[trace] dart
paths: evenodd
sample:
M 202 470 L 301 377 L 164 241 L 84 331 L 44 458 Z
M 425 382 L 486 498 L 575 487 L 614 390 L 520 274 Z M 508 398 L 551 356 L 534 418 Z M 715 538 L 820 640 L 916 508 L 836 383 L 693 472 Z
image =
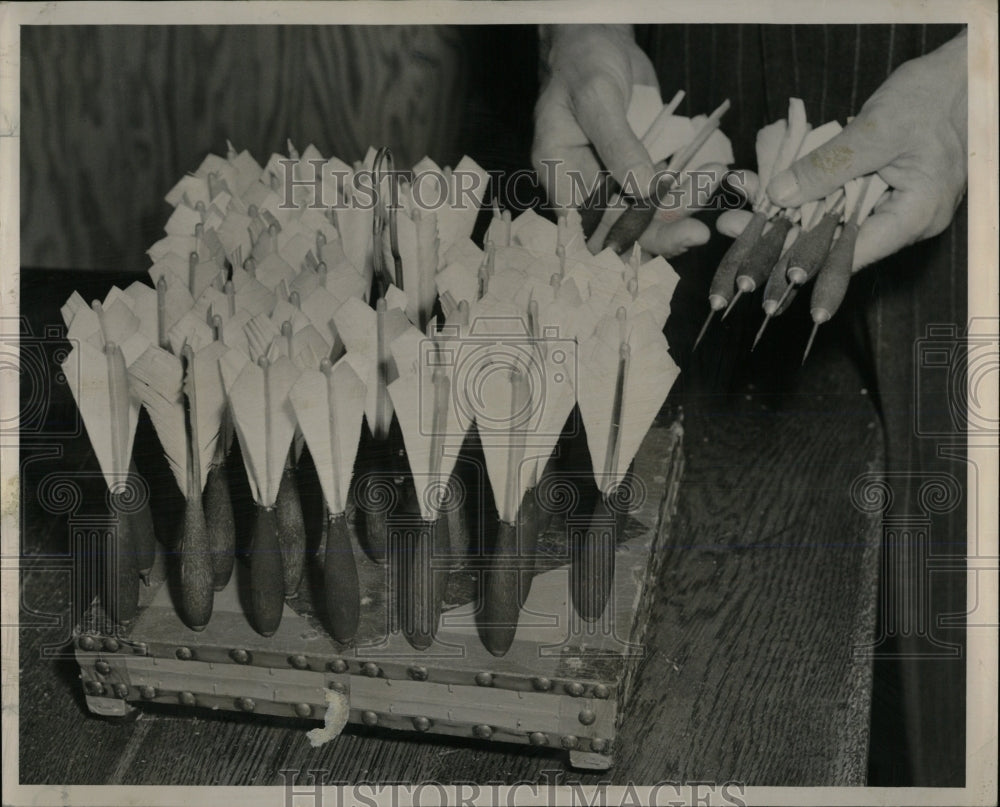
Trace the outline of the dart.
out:
M 365 396 L 364 382 L 351 364 L 351 356 L 346 356 L 334 364 L 327 358 L 323 359 L 318 370 L 304 370 L 290 391 L 289 397 L 317 470 L 327 510 L 327 526 L 323 570 L 325 612 L 333 637 L 343 643 L 354 638 L 360 618 L 360 593 L 358 575 L 346 515 L 347 497 L 359 441 Z
M 733 242 L 720 263 L 713 278 L 709 294 L 710 310 L 694 344 L 695 349 L 704 336 L 712 320 L 719 311 L 724 311 L 722 319 L 726 318 L 742 294 L 752 292 L 762 280 L 757 277 L 762 270 L 766 278 L 780 252 L 784 237 L 781 232 L 787 232 L 796 213 L 787 211 L 776 217 L 768 232 L 773 234 L 765 243 L 763 235 L 776 209 L 767 197 L 766 188 L 771 176 L 785 169 L 795 158 L 810 131 L 802 101 L 793 97 L 789 102 L 788 116 L 758 130 L 755 146 L 758 167 L 759 189 L 752 203 L 753 215 L 749 223 Z M 779 252 L 775 254 L 776 240 Z
M 302 430 L 296 427 L 280 485 L 276 504 L 279 520 L 283 527 L 281 534 L 286 597 L 297 597 L 304 569 L 306 550 L 306 528 L 299 490 L 298 475 L 299 463 L 305 442 Z M 324 360 L 334 360 L 342 351 L 342 347 L 335 353 L 330 344 L 300 311 L 298 293 L 292 291 L 289 303 L 279 303 L 272 314 L 272 319 L 286 317 L 280 327 L 280 336 L 276 337 L 280 352 L 287 356 L 299 370 L 317 370 Z M 334 310 L 331 306 L 326 312 L 327 320 Z
M 137 605 L 140 573 L 147 575 L 153 566 L 156 544 L 148 501 L 137 508 L 128 501 L 136 496 L 136 472 L 131 460 L 139 409 L 138 402 L 129 395 L 127 369 L 150 344 L 139 328 L 138 320 L 121 298 L 123 293 L 115 289 L 106 299 L 106 306 L 96 301 L 88 308 L 77 294 L 63 308 L 63 315 L 68 321 L 67 337 L 74 345 L 61 366 L 80 412 L 117 516 L 117 527 L 106 549 L 108 563 L 102 600 L 109 614 L 119 622 L 127 622 L 134 616 Z
M 679 180 L 680 173 L 690 166 L 696 168 L 709 162 L 719 162 L 727 164 L 732 162 L 731 149 L 728 139 L 718 131 L 721 118 L 731 106 L 727 98 L 701 124 L 694 137 L 674 154 L 667 165 L 666 176 L 659 179 L 657 186 L 653 191 L 653 199 L 639 204 L 631 204 L 624 212 L 609 206 L 598 226 L 588 240 L 588 245 L 592 252 L 610 248 L 619 255 L 627 253 L 645 230 L 654 216 L 658 202 Z M 714 137 L 715 142 L 709 142 Z
M 650 123 L 646 126 L 640 139 L 650 156 L 654 164 L 669 156 L 670 153 L 654 156 L 654 146 L 661 140 L 676 143 L 678 138 L 673 132 L 665 132 L 675 111 L 685 96 L 684 90 L 677 91 L 669 103 L 663 106 L 658 89 L 641 85 L 634 88 L 629 110 L 628 120 L 631 125 L 641 113 L 643 102 L 647 101 L 646 107 L 660 107 Z M 605 210 L 620 193 L 621 189 L 609 172 L 602 172 L 598 177 L 595 187 L 579 210 L 583 232 L 588 235 L 593 232 L 599 224 Z M 638 134 L 637 127 L 633 124 L 632 129 Z M 639 90 L 651 90 L 648 94 Z
M 813 223 L 796 241 L 790 248 L 786 272 L 790 285 L 798 287 L 803 285 L 814 277 L 821 267 L 827 255 L 844 208 L 843 193 L 839 190 L 831 196 L 835 201 L 830 202 L 827 210 L 821 214 L 817 210 L 818 222 L 814 216 Z
M 261 313 L 248 322 L 245 330 L 250 351 L 250 361 L 259 361 L 263 358 L 272 359 L 278 355 L 287 357 L 296 369 L 317 368 L 322 359 L 330 355 L 330 346 L 297 308 L 289 302 L 279 300 L 270 317 Z M 285 461 L 278 488 L 275 509 L 283 558 L 283 569 L 286 598 L 296 596 L 304 567 L 306 534 L 298 488 L 296 465 L 302 450 L 303 438 L 297 426 L 293 433 L 292 444 Z
M 845 213 L 849 208 L 851 213 L 845 222 L 839 236 L 829 251 L 825 261 L 816 278 L 810 303 L 810 309 L 813 325 L 802 359 L 803 365 L 808 356 L 820 325 L 828 321 L 837 311 L 845 296 L 853 270 L 854 251 L 860 226 L 881 199 L 889 186 L 877 175 L 873 174 L 850 181 L 845 188 Z
M 423 215 L 419 209 L 412 210 L 413 219 L 403 216 L 401 225 L 396 204 L 389 206 L 378 204 L 373 219 L 373 241 L 381 247 L 373 251 L 373 269 L 381 291 L 375 314 L 375 342 L 355 342 L 354 347 L 366 355 L 366 367 L 375 372 L 366 384 L 368 391 L 368 424 L 378 449 L 369 455 L 381 470 L 396 468 L 401 453 L 395 449 L 390 434 L 393 413 L 388 388 L 397 375 L 390 348 L 391 343 L 407 329 L 408 323 L 392 313 L 403 310 L 412 322 L 426 325 L 436 299 L 436 271 L 440 261 L 440 239 L 437 235 L 437 214 Z M 386 514 L 377 507 L 375 512 L 367 512 L 366 529 L 368 549 L 377 557 L 385 558 Z M 389 182 L 395 182 L 391 152 L 383 147 L 374 157 L 373 171 L 377 189 L 382 190 L 383 171 L 388 171 Z M 343 306 L 337 316 L 348 321 L 344 326 L 335 318 L 336 327 L 342 331 L 345 327 L 356 333 L 353 325 L 370 318 L 370 309 Z M 450 228 L 450 237 L 468 236 L 459 226 L 470 229 L 475 220 L 467 214 L 446 217 Z M 375 478 L 367 474 L 358 495 L 367 502 L 366 489 L 374 490 Z M 445 178 L 447 183 L 455 179 L 453 175 Z M 391 259 L 392 271 L 385 268 Z
M 519 537 L 520 555 L 527 559 L 527 567 L 521 574 L 519 603 L 522 607 L 529 594 L 537 560 L 537 546 L 539 535 L 543 530 L 537 494 L 539 485 L 559 438 L 576 402 L 577 364 L 577 343 L 569 325 L 562 317 L 563 309 L 557 307 L 554 300 L 543 313 L 536 301 L 530 302 L 528 310 L 528 322 L 532 340 L 534 369 L 544 381 L 544 392 L 531 403 L 537 414 L 537 421 L 533 429 L 526 459 L 527 488 L 522 505 L 521 533 Z M 549 339 L 544 336 L 546 332 L 554 332 L 557 336 Z
M 458 391 L 453 388 L 453 369 L 441 362 L 435 322 L 431 322 L 426 337 L 414 328 L 409 328 L 392 342 L 391 349 L 400 375 L 387 387 L 399 422 L 422 524 L 404 536 L 404 545 L 397 547 L 392 560 L 399 564 L 398 618 L 404 634 L 412 646 L 421 650 L 430 646 L 438 625 L 443 594 L 442 576 L 447 577 L 447 564 L 439 561 L 437 573 L 432 568 L 432 556 L 442 560 L 450 553 L 449 520 L 444 512 L 450 490 L 449 484 L 469 423 L 458 405 Z
M 204 485 L 203 502 L 211 552 L 213 579 L 214 591 L 222 591 L 228 583 L 234 567 L 236 526 L 228 480 L 228 469 L 229 455 L 234 435 L 234 430 L 228 401 L 224 402 L 216 451 L 208 469 Z M 221 317 L 217 315 L 212 318 L 216 344 L 223 346 Z M 221 371 L 215 361 L 215 377 L 207 382 L 213 389 L 216 382 L 221 386 Z
M 754 292 L 758 286 L 765 283 L 774 265 L 780 257 L 794 225 L 792 218 L 785 214 L 781 214 L 772 220 L 743 263 L 736 276 L 736 292 L 722 316 L 723 321 L 729 314 L 741 295 Z
M 365 385 L 366 392 L 364 410 L 371 442 L 365 452 L 365 459 L 372 471 L 360 477 L 356 494 L 365 516 L 364 544 L 367 551 L 380 562 L 386 558 L 387 515 L 383 505 L 384 482 L 387 477 L 394 479 L 397 459 L 389 443 L 390 431 L 393 420 L 392 402 L 387 390 L 388 386 L 398 375 L 390 350 L 391 342 L 411 326 L 403 310 L 408 299 L 394 286 L 389 286 L 385 297 L 378 300 L 375 311 L 358 298 L 349 298 L 334 312 L 333 321 Z
M 608 530 L 606 522 L 610 514 L 620 510 L 614 502 L 641 441 L 667 396 L 679 371 L 667 352 L 666 339 L 648 311 L 628 320 L 620 309 L 616 316 L 605 316 L 592 336 L 580 346 L 580 378 L 577 387 L 578 402 L 585 429 L 594 478 L 601 496 L 592 528 L 585 532 L 574 551 L 571 576 L 574 607 L 583 620 L 594 621 L 603 614 L 614 572 L 615 530 Z
M 175 480 L 185 499 L 181 531 L 175 548 L 180 560 L 181 617 L 192 630 L 203 630 L 211 619 L 214 582 L 213 546 L 204 509 L 203 494 L 210 467 L 216 455 L 226 403 L 218 367 L 219 358 L 228 350 L 220 343 L 214 342 L 196 354 L 189 345 L 185 345 L 179 358 L 158 347 L 150 346 L 129 368 L 130 385 L 149 414 Z
M 693 349 L 697 348 L 715 315 L 727 307 L 732 296 L 732 288 L 736 277 L 760 237 L 767 222 L 767 215 L 762 211 L 755 211 L 750 222 L 733 242 L 723 257 L 713 277 L 709 293 L 710 310 L 695 341 Z
M 765 317 L 756 335 L 751 350 L 755 349 L 772 317 L 781 313 L 800 287 L 814 276 L 824 261 L 843 210 L 843 191 L 839 189 L 828 198 L 829 209 L 825 211 L 822 206 L 815 209 L 810 226 L 803 230 L 777 262 L 767 283 L 763 305 Z
M 478 628 L 483 645 L 495 656 L 504 656 L 512 644 L 516 633 L 520 609 L 518 554 L 519 519 L 530 476 L 523 469 L 525 413 L 530 411 L 530 392 L 527 375 L 522 367 L 502 364 L 493 375 L 494 379 L 484 403 L 486 414 L 482 421 L 477 419 L 489 479 L 497 509 L 498 518 L 494 539 L 488 553 L 488 566 L 482 573 Z M 493 428 L 486 427 L 487 419 Z
M 796 287 L 788 282 L 787 271 L 790 247 L 779 258 L 778 262 L 773 266 L 764 291 L 764 298 L 762 306 L 765 313 L 765 317 L 755 336 L 752 346 L 751 351 L 755 350 L 764 333 L 769 322 L 796 294 Z M 792 232 L 793 243 L 799 236 L 800 230 L 796 227 Z
M 248 480 L 256 507 L 256 515 L 250 550 L 251 624 L 261 635 L 271 636 L 280 624 L 285 592 L 280 529 L 276 501 L 296 423 L 294 412 L 288 402 L 288 394 L 298 375 L 298 371 L 289 359 L 279 353 L 273 361 L 267 356 L 262 356 L 254 363 L 231 347 L 220 359 L 220 367 L 231 406 Z

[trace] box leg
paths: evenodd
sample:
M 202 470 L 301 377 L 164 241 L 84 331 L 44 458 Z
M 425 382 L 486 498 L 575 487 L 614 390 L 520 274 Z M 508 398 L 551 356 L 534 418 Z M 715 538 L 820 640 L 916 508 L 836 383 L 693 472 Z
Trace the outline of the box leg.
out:
M 574 768 L 593 770 L 608 770 L 613 764 L 613 758 L 608 755 L 578 750 L 571 750 L 569 753 L 570 766 Z
M 106 718 L 117 719 L 125 719 L 137 716 L 138 710 L 123 699 L 86 695 L 86 703 L 88 708 L 92 713 Z

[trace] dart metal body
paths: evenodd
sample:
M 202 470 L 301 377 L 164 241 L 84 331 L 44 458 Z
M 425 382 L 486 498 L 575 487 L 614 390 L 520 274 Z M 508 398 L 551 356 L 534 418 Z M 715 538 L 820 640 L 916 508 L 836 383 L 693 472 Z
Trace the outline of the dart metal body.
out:
M 359 627 L 361 594 L 357 568 L 354 560 L 351 533 L 344 513 L 328 514 L 323 559 L 324 606 L 331 634 L 337 641 L 346 643 L 354 638 Z
M 209 544 L 213 575 L 213 588 L 217 591 L 224 589 L 232 574 L 235 561 L 235 540 L 236 528 L 228 477 L 228 463 L 224 457 L 208 471 L 203 500 L 206 523 L 209 534 Z
M 299 491 L 298 476 L 290 451 L 279 485 L 275 506 L 279 527 L 279 537 L 281 548 L 285 597 L 291 598 L 297 595 L 304 568 L 306 553 L 306 533 Z

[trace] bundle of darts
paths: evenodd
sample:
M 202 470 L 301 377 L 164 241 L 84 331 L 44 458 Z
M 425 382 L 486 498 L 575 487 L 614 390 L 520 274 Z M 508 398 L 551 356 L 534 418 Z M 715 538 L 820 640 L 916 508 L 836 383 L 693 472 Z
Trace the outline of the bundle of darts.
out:
M 730 142 L 719 127 L 731 104 L 727 98 L 708 115 L 686 116 L 676 113 L 686 94 L 679 90 L 665 106 L 656 87 L 637 85 L 632 88 L 626 120 L 646 151 L 656 170 L 651 188 L 629 186 L 627 200 L 624 191 L 608 173 L 601 173 L 581 209 L 582 225 L 592 253 L 609 247 L 620 255 L 627 253 L 645 231 L 659 210 L 668 222 L 687 207 L 697 207 L 700 181 L 695 174 L 700 171 L 713 175 L 712 192 L 734 159 Z
M 149 277 L 88 306 L 76 293 L 63 308 L 71 338 L 77 338 L 70 382 L 109 488 L 128 478 L 138 408 L 145 407 L 185 505 L 181 533 L 174 544 L 180 617 L 195 631 L 211 621 L 214 593 L 230 583 L 237 544 L 227 464 L 241 462 L 255 506 L 248 552 L 248 622 L 265 637 L 280 626 L 285 600 L 297 597 L 309 557 L 300 493 L 301 457 L 307 451 L 322 489 L 326 513 L 320 554 L 323 613 L 332 638 L 348 643 L 357 636 L 362 605 L 355 548 L 388 567 L 394 584 L 393 623 L 418 650 L 433 643 L 443 603 L 442 567 L 474 543 L 483 553 L 477 614 L 483 645 L 498 656 L 510 648 L 535 571 L 537 537 L 545 527 L 536 492 L 569 420 L 582 422 L 597 501 L 595 519 L 616 512 L 633 458 L 679 373 L 662 334 L 677 277 L 665 259 L 589 249 L 579 215 L 560 217 L 556 224 L 529 210 L 515 218 L 495 207 L 483 247 L 470 240 L 487 187 L 487 176 L 469 157 L 443 170 L 426 157 L 408 172 L 396 171 L 388 149 L 374 150 L 354 166 L 288 145 L 289 155 L 274 155 L 263 168 L 246 152 L 209 157 L 166 196 L 174 207 L 163 238 L 151 247 Z M 590 537 L 572 551 L 573 604 L 585 620 L 601 617 L 614 573 L 614 542 Z M 157 544 L 147 512 L 119 531 L 118 556 L 140 560 L 119 566 L 115 616 L 125 622 L 135 613 L 138 572 L 150 569 Z M 484 469 L 489 509 L 463 508 L 457 464 L 474 451 Z M 690 124 L 669 153 L 684 149 L 699 127 Z M 406 515 L 417 529 L 391 530 L 398 515 Z
M 725 319 L 742 295 L 764 288 L 762 305 L 765 316 L 754 340 L 755 348 L 771 319 L 785 312 L 800 288 L 814 279 L 810 309 L 814 325 L 802 358 L 805 362 L 819 326 L 834 316 L 845 296 L 852 272 L 855 244 L 861 224 L 889 192 L 888 186 L 876 173 L 853 179 L 824 199 L 806 203 L 798 208 L 780 208 L 769 200 L 766 190 L 769 180 L 840 133 L 842 127 L 836 120 L 814 127 L 808 122 L 803 101 L 791 97 L 787 116 L 760 129 L 756 141 L 758 184 L 750 204 L 754 214 L 723 257 L 713 277 L 709 293 L 710 310 L 695 343 L 696 348 L 717 312 Z

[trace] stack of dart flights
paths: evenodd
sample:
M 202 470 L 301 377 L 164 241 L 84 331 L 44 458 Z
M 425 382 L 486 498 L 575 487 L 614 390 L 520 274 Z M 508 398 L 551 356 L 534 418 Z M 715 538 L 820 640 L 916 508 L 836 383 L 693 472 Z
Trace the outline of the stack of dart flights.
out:
M 753 343 L 755 348 L 771 319 L 783 313 L 802 286 L 815 278 L 810 308 L 814 326 L 803 357 L 804 362 L 819 325 L 830 319 L 844 298 L 852 271 L 855 244 L 861 224 L 887 195 L 889 187 L 876 173 L 851 180 L 824 199 L 809 202 L 797 208 L 781 208 L 770 201 L 766 191 L 770 179 L 836 136 L 843 128 L 834 120 L 814 127 L 808 121 L 802 100 L 791 98 L 787 117 L 763 127 L 756 136 L 758 187 L 751 200 L 753 216 L 725 254 L 713 277 L 709 294 L 710 310 L 695 343 L 696 348 L 717 312 L 727 316 L 741 296 L 763 287 L 764 320 Z
M 604 613 L 614 581 L 616 537 L 624 533 L 632 463 L 678 374 L 663 333 L 677 276 L 666 261 L 607 248 L 592 254 L 577 214 L 552 222 L 529 210 L 515 218 L 496 207 L 482 247 L 470 240 L 487 188 L 487 176 L 470 158 L 444 170 L 426 158 L 407 172 L 395 170 L 389 149 L 372 150 L 354 166 L 290 146 L 262 166 L 246 152 L 209 157 L 170 191 L 166 236 L 151 246 L 149 276 L 90 305 L 75 293 L 63 309 L 75 351 L 66 366 L 93 448 L 112 493 L 136 471 L 130 462 L 139 408 L 145 408 L 185 506 L 179 536 L 155 536 L 148 510 L 130 514 L 117 533 L 115 577 L 103 604 L 121 624 L 135 615 L 140 573 L 147 573 L 161 544 L 168 547 L 176 611 L 189 630 L 203 631 L 211 624 L 217 593 L 230 586 L 235 566 L 248 582 L 241 603 L 248 624 L 263 637 L 275 636 L 288 603 L 307 595 L 326 631 L 341 644 L 354 641 L 368 592 L 359 576 L 355 548 L 391 571 L 391 622 L 418 651 L 435 643 L 450 573 L 471 552 L 479 558 L 475 617 L 483 647 L 498 657 L 511 648 L 537 568 L 538 540 L 550 515 L 540 509 L 538 491 L 548 477 L 568 473 L 594 491 L 593 519 L 615 529 L 589 529 L 570 549 L 573 609 L 591 623 Z M 464 507 L 463 465 L 480 468 L 484 507 Z M 242 464 L 254 512 L 235 511 L 229 467 Z M 315 479 L 326 507 L 322 521 L 313 525 L 301 491 Z M 579 438 L 574 452 L 565 432 L 575 422 Z M 235 563 L 238 546 L 245 546 L 245 569 Z M 392 528 L 404 514 L 414 529 Z M 317 552 L 307 536 L 321 534 Z M 576 468 L 556 459 L 576 456 Z

